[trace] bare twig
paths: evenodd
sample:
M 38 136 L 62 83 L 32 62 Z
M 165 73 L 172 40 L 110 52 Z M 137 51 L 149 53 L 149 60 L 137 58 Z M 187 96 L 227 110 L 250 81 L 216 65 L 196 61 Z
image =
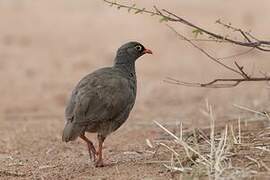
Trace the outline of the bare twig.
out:
M 270 41 L 262 41 L 258 40 L 253 42 L 244 42 L 233 40 L 225 36 L 222 36 L 204 29 L 198 26 L 193 24 L 186 20 L 167 10 L 165 9 L 163 9 L 164 12 L 171 16 L 175 18 L 173 21 L 179 22 L 194 28 L 217 39 L 221 39 L 237 45 L 249 47 L 254 47 L 258 48 L 259 46 L 259 50 L 266 51 L 270 51 L 270 49 L 260 49 L 260 46 L 263 45 L 270 45 Z M 243 34 L 245 33 L 241 30 L 240 32 L 244 33 Z M 161 14 L 164 16 L 167 16 L 163 14 Z M 170 21 L 170 20 L 171 19 L 167 20 Z
M 243 78 L 227 78 L 215 79 L 207 83 L 193 83 L 180 81 L 172 78 L 166 78 L 165 82 L 173 84 L 195 87 L 220 88 L 225 88 L 234 87 L 238 85 L 243 82 L 266 81 L 270 81 L 270 77 L 251 77 L 244 71 L 244 67 L 235 62 L 236 68 L 225 64 L 219 60 L 230 58 L 234 58 L 241 55 L 248 53 L 255 49 L 263 51 L 270 51 L 270 41 L 259 40 L 259 39 L 255 37 L 249 32 L 247 32 L 239 28 L 234 27 L 230 24 L 226 24 L 218 20 L 215 22 L 222 25 L 227 28 L 231 29 L 234 31 L 239 32 L 244 39 L 244 41 L 240 41 L 232 39 L 227 36 L 220 35 L 194 24 L 187 20 L 173 13 L 166 9 L 160 9 L 153 5 L 153 10 L 148 10 L 145 8 L 137 8 L 136 4 L 130 5 L 126 5 L 116 2 L 117 1 L 103 0 L 111 6 L 115 6 L 119 9 L 124 8 L 128 10 L 128 12 L 133 11 L 135 14 L 144 13 L 148 14 L 152 16 L 157 16 L 161 18 L 160 21 L 180 23 L 188 26 L 193 28 L 201 34 L 203 33 L 209 35 L 210 41 L 223 42 L 228 42 L 237 45 L 241 46 L 250 47 L 250 50 L 235 55 L 222 58 L 216 58 L 211 55 L 206 51 L 194 43 L 196 40 L 192 39 L 192 40 L 186 37 L 177 31 L 171 26 L 167 24 L 167 25 L 180 39 L 188 42 L 194 47 L 199 50 L 208 57 L 212 61 L 218 64 L 224 68 L 236 74 L 241 76 Z
M 245 51 L 238 53 L 228 56 L 216 58 L 219 60 L 231 59 L 234 58 L 245 55 L 253 51 L 254 50 L 256 49 L 253 47 Z
M 115 1 L 103 0 L 111 6 L 116 6 L 118 9 L 123 8 L 128 9 L 128 11 L 134 10 L 136 14 L 141 13 L 146 13 L 151 15 L 152 16 L 156 15 L 161 17 L 163 21 L 178 22 L 193 28 L 208 35 L 210 35 L 210 37 L 224 41 L 230 42 L 230 43 L 242 46 L 250 47 L 254 47 L 262 51 L 270 51 L 270 41 L 268 41 L 260 40 L 256 38 L 249 33 L 245 32 L 238 28 L 235 28 L 235 30 L 240 32 L 242 35 L 247 41 L 248 42 L 244 42 L 231 39 L 225 36 L 220 35 L 207 30 L 190 22 L 187 20 L 165 9 L 160 10 L 155 5 L 154 7 L 154 11 L 148 10 L 144 8 L 137 8 L 135 4 L 131 5 L 126 5 L 119 3 Z M 251 41 L 248 37 L 248 36 L 252 37 L 254 41 Z M 267 49 L 261 47 L 265 46 L 266 44 Z
M 241 73 L 242 76 L 246 79 L 250 79 L 250 78 L 246 73 L 246 71 L 245 73 L 243 69 L 245 68 L 242 66 L 241 66 L 235 61 L 234 63 L 237 67 Z
M 248 79 L 244 78 L 237 78 L 219 79 L 215 79 L 209 82 L 205 83 L 190 82 L 180 81 L 176 79 L 169 77 L 167 77 L 164 81 L 164 82 L 172 84 L 188 86 L 189 87 L 196 87 L 213 88 L 227 88 L 234 87 L 238 85 L 243 82 L 251 82 L 266 81 L 270 81 L 270 76 L 269 78 L 253 77 Z M 223 83 L 220 83 L 221 82 Z M 225 84 L 226 83 L 228 84 Z
M 262 116 L 265 117 L 266 117 L 266 114 L 262 112 L 255 110 L 252 109 L 241 105 L 235 104 L 233 104 L 233 106 L 242 110 L 248 111 Z
M 259 169 L 261 166 L 261 165 L 259 161 L 251 157 L 246 155 L 245 157 L 257 165 Z
M 253 41 L 248 37 L 250 37 L 256 41 L 260 41 L 249 32 L 244 32 L 242 29 L 234 27 L 230 24 L 228 24 L 221 22 L 220 18 L 219 20 L 216 21 L 216 23 L 220 24 L 227 28 L 232 29 L 234 31 L 240 32 L 240 34 L 245 38 L 243 39 L 248 40 L 246 41 L 250 43 Z M 269 48 L 269 46 L 261 45 L 262 46 L 260 47 L 253 47 L 263 51 L 269 51 L 269 49 L 260 48 L 262 47 L 266 47 Z
M 176 31 L 172 26 L 168 25 L 167 25 L 176 35 L 182 38 L 188 42 L 193 46 L 199 50 L 213 61 L 216 63 L 217 63 L 225 68 L 230 70 L 235 73 L 242 75 L 241 72 L 238 71 L 238 70 L 231 67 L 221 62 L 212 56 L 204 50 L 197 45 L 195 44 L 183 35 Z

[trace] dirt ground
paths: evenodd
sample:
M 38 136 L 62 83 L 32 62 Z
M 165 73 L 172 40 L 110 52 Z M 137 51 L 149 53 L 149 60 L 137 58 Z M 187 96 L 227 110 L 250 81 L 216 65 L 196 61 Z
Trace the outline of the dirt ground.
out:
M 118 10 L 107 5 L 101 0 L 57 0 L 15 0 L 11 1 L 0 0 L 0 92 L 1 96 L 0 107 L 0 179 L 150 179 L 179 179 L 179 174 L 174 175 L 163 166 L 163 162 L 168 157 L 166 151 L 160 150 L 154 158 L 151 149 L 147 146 L 146 139 L 153 141 L 168 138 L 162 130 L 154 124 L 153 120 L 157 121 L 173 131 L 181 120 L 186 131 L 198 127 L 209 127 L 209 119 L 201 112 L 205 107 L 205 100 L 212 104 L 217 123 L 224 124 L 228 121 L 240 117 L 244 119 L 255 118 L 254 114 L 234 108 L 233 104 L 243 105 L 259 111 L 268 111 L 270 98 L 269 87 L 266 83 L 255 83 L 243 84 L 238 87 L 227 89 L 206 89 L 185 87 L 168 84 L 163 81 L 166 77 L 173 77 L 182 80 L 193 82 L 204 82 L 221 77 L 235 77 L 231 73 L 214 64 L 197 50 L 190 46 L 187 42 L 177 39 L 174 33 L 170 30 L 156 18 L 145 15 L 134 15 L 123 10 Z M 67 99 L 74 85 L 86 74 L 100 67 L 111 65 L 117 48 L 124 43 L 131 40 L 139 41 L 155 53 L 151 56 L 145 56 L 137 62 L 138 92 L 137 101 L 128 121 L 116 132 L 106 139 L 104 150 L 106 167 L 102 168 L 95 168 L 89 160 L 85 144 L 79 140 L 66 144 L 61 141 L 61 135 L 64 124 L 64 110 Z M 153 5 L 169 9 L 199 25 L 224 34 L 229 33 L 214 22 L 219 18 L 234 25 L 253 32 L 258 38 L 269 39 L 269 30 L 270 2 L 266 0 L 262 0 L 258 2 L 242 0 L 234 1 L 218 0 L 220 1 L 206 0 L 202 2 L 193 1 L 138 1 L 137 4 L 150 9 Z M 253 51 L 247 55 L 236 58 L 240 64 L 244 65 L 248 72 L 260 75 L 259 71 L 268 72 L 270 66 L 268 53 Z M 198 44 L 216 57 L 222 57 L 242 52 L 248 49 L 226 44 L 220 44 L 201 42 Z M 262 168 L 253 179 L 269 179 L 267 168 Z M 192 37 L 192 30 L 184 26 L 171 24 L 178 30 Z M 253 126 L 255 131 L 263 131 L 266 126 Z M 228 59 L 225 63 L 232 64 L 235 59 Z M 95 139 L 95 135 L 89 135 L 90 139 Z M 234 38 L 238 34 L 229 34 Z M 251 150 L 245 153 L 255 153 Z M 246 165 L 244 160 L 240 165 Z M 255 134 L 252 130 L 251 137 Z M 265 163 L 270 166 L 269 162 Z

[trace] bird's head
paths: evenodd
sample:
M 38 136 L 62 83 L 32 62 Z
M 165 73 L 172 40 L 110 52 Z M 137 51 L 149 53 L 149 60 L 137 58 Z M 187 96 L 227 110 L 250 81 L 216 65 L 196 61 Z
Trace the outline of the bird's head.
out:
M 137 42 L 128 42 L 120 47 L 117 52 L 116 61 L 119 57 L 119 59 L 125 58 L 126 60 L 133 61 L 135 62 L 138 58 L 145 54 L 153 54 L 151 50 L 147 49 L 141 44 Z

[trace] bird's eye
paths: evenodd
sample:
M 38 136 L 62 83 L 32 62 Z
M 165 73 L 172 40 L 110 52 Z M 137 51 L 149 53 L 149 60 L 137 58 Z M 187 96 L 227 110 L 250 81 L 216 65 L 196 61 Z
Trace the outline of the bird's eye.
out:
M 142 46 L 138 45 L 136 46 L 135 47 L 135 48 L 137 51 L 141 51 L 142 50 Z

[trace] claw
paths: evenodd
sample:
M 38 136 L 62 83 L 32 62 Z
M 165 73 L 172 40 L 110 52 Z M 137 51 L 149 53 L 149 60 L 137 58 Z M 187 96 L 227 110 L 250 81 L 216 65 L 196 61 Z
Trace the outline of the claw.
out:
M 92 147 L 92 144 L 87 143 L 89 155 L 91 161 L 95 162 L 96 160 L 96 158 L 97 154 L 95 149 L 93 145 Z
M 96 150 L 93 144 L 85 135 L 81 135 L 80 138 L 84 140 L 87 144 L 89 155 L 91 161 L 95 162 L 96 160 L 97 151 Z
M 95 167 L 104 167 L 103 161 L 102 160 L 98 160 L 95 164 Z
M 95 166 L 98 167 L 104 167 L 102 155 L 102 151 L 103 143 L 105 139 L 105 137 L 99 134 L 98 135 L 98 139 L 99 143 L 98 150 L 96 154 L 97 154 L 97 160 Z

